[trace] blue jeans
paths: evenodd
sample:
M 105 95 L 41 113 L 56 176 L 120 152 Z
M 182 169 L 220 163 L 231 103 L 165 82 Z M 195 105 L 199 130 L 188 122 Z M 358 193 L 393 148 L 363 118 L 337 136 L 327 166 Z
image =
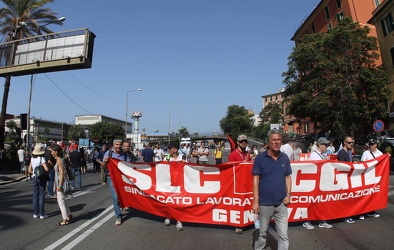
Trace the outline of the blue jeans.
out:
M 33 178 L 32 180 L 33 192 L 33 209 L 34 215 L 37 215 L 44 216 L 44 209 L 45 195 L 46 181 L 43 181 L 37 178 Z
M 74 178 L 71 182 L 72 187 L 75 188 L 75 181 L 76 177 L 78 180 L 78 184 L 79 188 L 82 188 L 81 181 L 81 172 L 80 167 L 76 168 L 71 168 L 72 172 L 73 172 L 75 177 Z
M 50 171 L 49 172 L 49 178 L 47 190 L 48 190 L 48 195 L 53 196 L 54 194 L 54 189 L 53 185 L 54 187 L 55 172 L 56 171 L 52 170 Z
M 118 197 L 114 188 L 111 177 L 108 174 L 107 180 L 107 184 L 109 185 L 112 197 L 113 202 L 114 212 L 116 216 L 117 219 L 120 219 L 121 217 L 121 209 L 119 203 Z
M 282 203 L 278 206 L 260 206 L 259 215 L 261 226 L 259 230 L 259 235 L 258 239 L 254 241 L 254 249 L 265 249 L 267 236 L 267 232 L 270 221 L 273 216 L 276 223 L 276 230 L 279 237 L 278 242 L 278 250 L 286 250 L 289 248 L 288 229 L 288 210 L 286 206 Z

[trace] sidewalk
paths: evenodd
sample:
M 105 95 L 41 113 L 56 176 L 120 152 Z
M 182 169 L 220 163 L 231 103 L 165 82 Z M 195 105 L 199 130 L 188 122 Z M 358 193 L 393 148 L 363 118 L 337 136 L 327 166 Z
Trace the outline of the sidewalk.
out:
M 26 178 L 24 174 L 14 173 L 16 172 L 10 172 L 6 170 L 4 170 L 3 173 L 0 174 L 0 186 L 3 185 L 10 183 L 19 181 L 27 179 Z

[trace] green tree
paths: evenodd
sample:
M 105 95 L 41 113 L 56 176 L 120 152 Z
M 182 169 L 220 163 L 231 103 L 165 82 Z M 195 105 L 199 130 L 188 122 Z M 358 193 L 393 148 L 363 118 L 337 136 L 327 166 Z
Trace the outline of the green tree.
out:
M 190 134 L 187 128 L 183 127 L 179 129 L 178 132 L 181 136 L 182 137 L 190 137 Z
M 68 135 L 68 140 L 72 140 L 77 141 L 81 138 L 86 138 L 86 135 L 84 127 L 81 125 L 74 125 L 76 126 L 70 127 Z
M 311 117 L 316 127 L 325 131 L 330 130 L 335 134 L 339 136 L 357 131 L 370 126 L 375 118 L 386 118 L 387 106 L 389 91 L 386 85 L 388 81 L 388 76 L 381 67 L 377 67 L 375 63 L 379 57 L 376 38 L 368 36 L 369 28 L 365 26 L 361 28 L 360 24 L 347 17 L 340 22 L 331 32 L 306 35 L 300 40 L 290 55 L 288 65 L 288 71 L 282 74 L 285 78 L 284 82 L 287 86 L 285 92 L 286 101 L 289 101 L 288 113 L 300 117 Z
M 273 123 L 279 123 L 279 122 L 281 118 L 282 109 L 280 105 L 276 102 L 269 102 L 259 114 L 263 121 Z
M 102 122 L 98 122 L 91 126 L 90 131 L 90 137 L 93 138 L 98 138 L 100 144 L 101 143 L 109 143 L 113 140 L 119 138 L 124 138 L 125 132 L 121 124 L 117 123 Z
M 235 139 L 241 134 L 250 134 L 253 128 L 253 126 L 251 120 L 252 115 L 248 113 L 244 106 L 233 105 L 228 107 L 226 116 L 220 120 L 219 124 L 221 129 L 225 134 L 229 134 L 231 138 Z
M 256 138 L 263 139 L 261 140 L 266 140 L 267 134 L 270 129 L 270 124 L 261 123 L 254 129 L 253 136 Z
M 62 25 L 62 21 L 59 21 L 55 12 L 48 8 L 44 8 L 45 4 L 54 2 L 54 0 L 0 0 L 4 5 L 6 6 L 0 9 L 0 32 L 3 36 L 1 41 L 5 42 L 27 38 L 47 33 L 53 33 L 46 24 L 51 23 L 59 25 Z M 1 114 L 0 115 L 0 147 L 4 148 L 4 135 L 8 98 L 11 81 L 11 76 L 6 76 L 5 80 Z M 12 64 L 13 59 L 11 59 Z
M 18 135 L 16 131 L 17 127 L 16 123 L 12 120 L 11 120 L 6 123 L 6 126 L 8 130 L 7 136 L 6 140 L 10 142 L 13 142 L 18 136 Z

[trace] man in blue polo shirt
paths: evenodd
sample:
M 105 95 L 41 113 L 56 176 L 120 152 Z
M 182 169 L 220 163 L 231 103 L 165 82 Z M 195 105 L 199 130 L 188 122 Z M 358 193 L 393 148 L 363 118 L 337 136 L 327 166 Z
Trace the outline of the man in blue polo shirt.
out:
M 287 206 L 290 202 L 291 190 L 291 174 L 292 172 L 288 156 L 280 151 L 282 140 L 282 136 L 278 130 L 273 129 L 268 132 L 267 136 L 269 145 L 269 149 L 264 152 L 259 154 L 255 159 L 252 170 L 253 180 L 253 201 L 252 208 L 254 213 L 259 213 L 259 216 L 261 225 L 258 239 L 254 243 L 254 249 L 265 249 L 266 244 L 267 232 L 271 217 L 275 218 L 277 232 L 279 236 L 278 243 L 278 250 L 289 249 L 288 228 L 288 213 Z
M 126 155 L 122 149 L 122 140 L 120 139 L 115 139 L 113 142 L 113 149 L 111 150 L 106 151 L 103 158 L 103 162 L 101 163 L 101 167 L 106 168 L 107 168 L 109 159 L 110 158 L 118 159 L 122 161 L 126 161 L 130 162 L 131 161 L 131 157 L 127 156 Z M 122 222 L 121 217 L 122 219 L 121 209 L 120 207 L 118 198 L 112 182 L 111 176 L 108 173 L 107 181 L 110 188 L 111 193 L 113 202 L 114 211 L 116 218 L 115 225 L 121 225 Z

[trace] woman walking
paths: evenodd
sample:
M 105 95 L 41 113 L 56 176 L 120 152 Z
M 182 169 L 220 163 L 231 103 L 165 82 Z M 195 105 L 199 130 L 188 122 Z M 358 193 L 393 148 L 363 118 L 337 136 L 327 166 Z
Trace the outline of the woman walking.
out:
M 71 189 L 70 188 L 70 181 L 69 181 L 66 169 L 65 161 L 63 157 L 63 152 L 60 146 L 56 144 L 52 144 L 50 147 L 51 153 L 55 159 L 56 163 L 54 167 L 55 175 L 55 182 L 57 194 L 57 200 L 61 213 L 62 217 L 62 221 L 56 224 L 62 226 L 67 225 L 72 222 L 73 216 L 70 211 L 66 203 L 65 199 L 65 195 L 69 193 Z
M 29 172 L 32 178 L 33 194 L 33 218 L 37 218 L 44 219 L 49 216 L 44 213 L 45 191 L 46 187 L 47 179 L 37 178 L 34 173 L 37 166 L 42 165 L 47 172 L 49 170 L 45 162 L 45 158 L 43 157 L 45 152 L 41 145 L 36 145 L 32 153 L 32 158 L 29 167 Z

